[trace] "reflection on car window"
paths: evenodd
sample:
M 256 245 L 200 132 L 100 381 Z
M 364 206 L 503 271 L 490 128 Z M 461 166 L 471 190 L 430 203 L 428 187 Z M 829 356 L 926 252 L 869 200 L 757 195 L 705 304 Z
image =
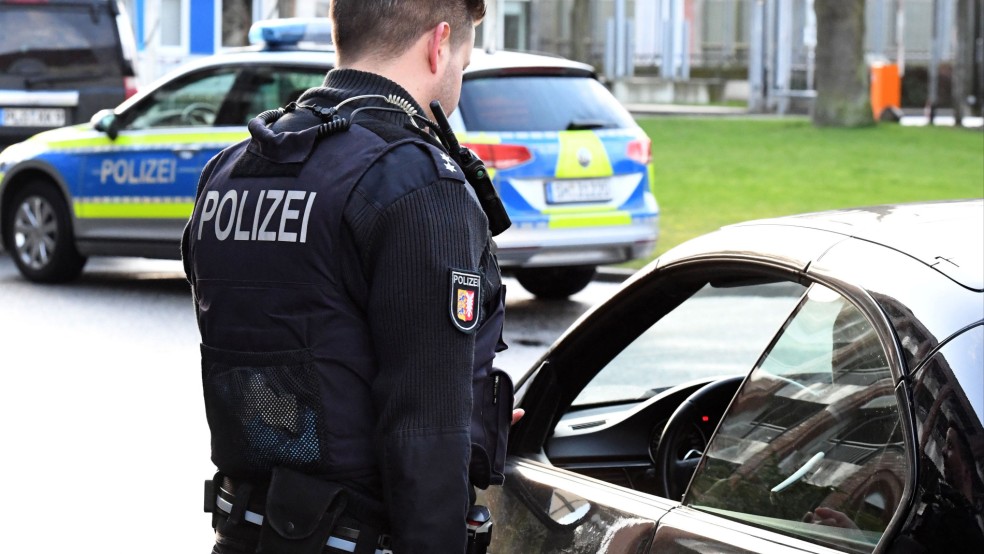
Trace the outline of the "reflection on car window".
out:
M 984 326 L 979 324 L 947 342 L 913 374 L 912 395 L 917 420 L 918 442 L 921 463 L 918 517 L 913 522 L 909 536 L 929 552 L 984 552 L 984 456 L 984 425 L 981 420 L 984 404 Z
M 235 110 L 239 115 L 235 124 L 246 125 L 250 119 L 263 111 L 282 106 L 296 100 L 306 90 L 313 87 L 322 86 L 326 72 L 319 68 L 280 68 L 268 67 L 262 68 L 252 67 L 250 76 L 251 86 L 238 86 L 232 92 L 228 102 L 234 104 L 242 104 L 242 109 Z
M 700 378 L 746 374 L 753 366 L 799 301 L 805 288 L 799 284 L 782 282 L 720 288 L 706 285 L 672 311 L 657 321 L 609 362 L 582 391 L 573 406 L 601 403 L 636 400 L 660 390 Z
M 136 130 L 165 127 L 205 127 L 213 125 L 221 107 L 236 79 L 237 68 L 225 68 L 212 72 L 195 74 L 164 86 L 155 91 L 150 97 L 146 98 L 126 116 L 129 121 L 128 129 Z
M 464 82 L 459 109 L 468 131 L 506 132 L 511 131 L 558 131 L 582 129 L 598 129 L 629 128 L 635 125 L 630 115 L 596 79 L 580 76 L 545 76 L 541 75 L 468 79 Z
M 772 347 L 741 388 L 708 448 L 685 500 L 688 505 L 815 542 L 858 552 L 872 551 L 899 504 L 909 471 L 893 381 L 886 357 L 874 329 L 857 308 L 835 292 L 815 284 Z

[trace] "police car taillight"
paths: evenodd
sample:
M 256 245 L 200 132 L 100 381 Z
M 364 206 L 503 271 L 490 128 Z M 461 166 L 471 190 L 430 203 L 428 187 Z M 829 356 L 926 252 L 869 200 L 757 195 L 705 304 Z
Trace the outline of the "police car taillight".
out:
M 129 98 L 135 94 L 138 90 L 136 79 L 133 77 L 125 77 L 124 80 L 125 94 L 125 98 Z
M 501 170 L 511 168 L 527 162 L 532 159 L 532 154 L 528 148 L 522 145 L 500 144 L 476 144 L 464 143 L 461 145 L 470 149 L 484 162 L 487 167 Z
M 652 143 L 650 139 L 646 138 L 630 141 L 627 146 L 626 156 L 630 159 L 640 164 L 645 165 L 649 164 L 652 159 Z

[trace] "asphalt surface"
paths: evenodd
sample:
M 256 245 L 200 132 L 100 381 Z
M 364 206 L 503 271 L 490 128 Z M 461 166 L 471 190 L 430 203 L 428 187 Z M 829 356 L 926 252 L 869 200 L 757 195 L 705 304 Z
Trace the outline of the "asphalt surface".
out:
M 207 515 L 202 512 L 202 483 L 215 470 L 209 459 L 209 437 L 201 391 L 198 332 L 189 291 L 178 262 L 115 258 L 92 259 L 79 281 L 62 285 L 37 285 L 22 279 L 9 255 L 0 255 L 0 367 L 3 371 L 0 406 L 4 442 L 0 473 L 5 477 L 0 514 L 3 523 L 5 551 L 54 553 L 68 550 L 169 553 L 207 552 L 213 540 Z M 497 365 L 518 379 L 569 324 L 593 305 L 606 299 L 617 287 L 612 283 L 594 283 L 568 301 L 544 302 L 536 300 L 511 279 L 505 279 L 508 289 L 505 340 L 511 347 L 497 357 Z

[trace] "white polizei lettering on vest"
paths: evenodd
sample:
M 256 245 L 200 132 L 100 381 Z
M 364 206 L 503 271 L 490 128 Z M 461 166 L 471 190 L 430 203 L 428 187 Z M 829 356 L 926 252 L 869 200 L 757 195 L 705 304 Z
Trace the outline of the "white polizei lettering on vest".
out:
M 198 238 L 201 240 L 206 222 L 213 222 L 216 240 L 223 241 L 231 237 L 236 241 L 273 241 L 294 243 L 298 242 L 305 243 L 307 239 L 308 228 L 313 206 L 317 193 L 300 190 L 259 190 L 252 215 L 252 229 L 248 225 L 250 208 L 247 204 L 249 191 L 228 190 L 223 194 L 215 190 L 206 192 L 197 209 L 199 219 Z M 300 207 L 301 202 L 305 205 L 302 217 Z M 245 228 L 243 222 L 244 216 L 247 221 Z M 279 218 L 279 225 L 275 223 Z
M 257 230 L 259 222 L 259 218 L 261 211 L 262 206 L 265 199 L 266 194 L 266 190 L 261 190 L 259 194 L 254 213 L 252 231 L 251 230 L 250 240 L 257 240 Z
M 236 223 L 235 227 L 234 240 L 239 241 L 246 241 L 250 240 L 250 233 L 247 231 L 243 231 L 241 224 L 243 212 L 246 206 L 246 200 L 250 191 L 243 191 L 243 195 L 239 202 L 239 209 L 236 218 Z
M 237 209 L 237 195 L 235 190 L 228 190 L 218 205 L 218 212 L 215 221 L 215 230 L 216 238 L 221 241 L 226 239 L 231 232 L 235 223 L 235 217 Z M 222 225 L 223 209 L 227 202 L 231 202 L 231 209 L 229 212 L 228 223 L 223 229 Z
M 309 218 L 313 203 L 317 193 L 315 192 L 311 192 L 306 205 L 302 222 L 300 238 L 300 243 L 306 243 L 307 231 Z
M 264 241 L 277 241 L 277 233 L 274 231 L 266 231 L 267 228 L 273 215 L 277 209 L 284 196 L 284 191 L 278 190 L 267 190 L 267 197 L 274 200 L 273 204 L 266 213 L 257 236 L 257 240 Z
M 285 242 L 297 242 L 297 233 L 284 231 L 288 220 L 297 220 L 300 213 L 298 210 L 290 209 L 290 205 L 293 200 L 303 200 L 306 194 L 304 191 L 291 190 L 286 192 L 286 199 L 284 203 L 284 208 L 281 217 L 278 236 L 278 241 Z
M 219 195 L 218 191 L 208 191 L 205 196 L 200 217 L 201 217 L 199 227 L 198 238 L 200 241 L 205 222 L 211 220 L 214 216 L 218 205 Z

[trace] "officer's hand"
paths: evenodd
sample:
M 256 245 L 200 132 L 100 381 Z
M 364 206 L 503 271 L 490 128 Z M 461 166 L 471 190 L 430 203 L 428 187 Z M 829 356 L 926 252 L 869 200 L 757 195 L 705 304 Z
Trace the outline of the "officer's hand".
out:
M 514 409 L 512 413 L 512 417 L 511 424 L 513 425 L 517 423 L 525 414 L 525 410 L 521 409 Z

